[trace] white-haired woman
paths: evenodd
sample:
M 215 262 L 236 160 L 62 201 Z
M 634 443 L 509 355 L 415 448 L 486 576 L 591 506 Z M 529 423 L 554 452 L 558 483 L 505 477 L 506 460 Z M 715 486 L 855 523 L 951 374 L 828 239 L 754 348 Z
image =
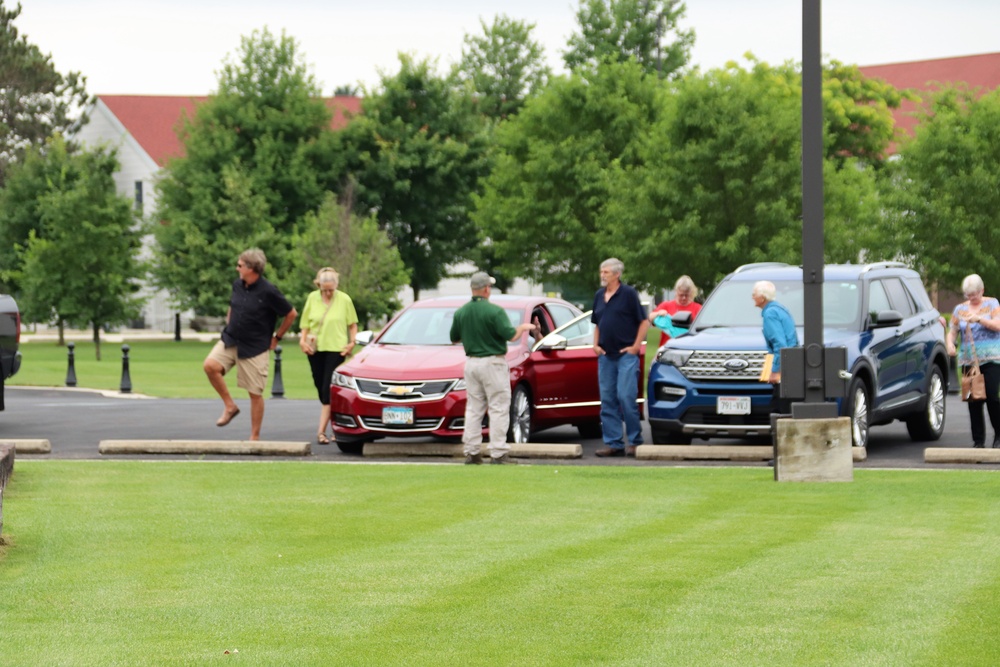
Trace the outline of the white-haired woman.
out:
M 333 372 L 353 350 L 356 340 L 358 319 L 353 302 L 347 294 L 338 290 L 339 275 L 332 267 L 322 267 L 313 282 L 319 288 L 310 293 L 303 309 L 300 321 L 301 330 L 300 347 L 307 356 L 321 405 L 321 412 L 317 436 L 317 444 L 330 444 L 326 432 L 330 425 L 330 386 Z
M 992 448 L 1000 448 L 1000 303 L 996 298 L 984 296 L 984 282 L 978 274 L 970 274 L 962 281 L 962 291 L 967 300 L 957 305 L 953 312 L 946 341 L 948 355 L 957 356 L 957 362 L 966 373 L 974 364 L 973 347 L 985 381 L 986 391 L 986 401 L 969 400 L 968 404 L 974 448 L 984 448 L 986 439 L 986 432 L 983 408 L 985 403 L 994 432 Z
M 701 304 L 694 301 L 698 293 L 698 289 L 691 278 L 685 274 L 677 279 L 674 288 L 674 298 L 663 302 L 656 306 L 649 316 L 649 321 L 661 330 L 660 346 L 672 337 L 678 335 L 684 331 L 672 325 L 669 318 L 678 312 L 690 312 L 692 321 L 701 309 Z
M 761 308 L 762 322 L 762 329 L 768 351 L 773 357 L 768 381 L 773 385 L 772 412 L 789 413 L 791 401 L 780 397 L 780 380 L 781 376 L 780 359 L 780 350 L 789 347 L 798 347 L 799 343 L 794 320 L 787 308 L 776 301 L 776 287 L 771 281 L 758 281 L 753 286 L 751 296 L 756 306 Z

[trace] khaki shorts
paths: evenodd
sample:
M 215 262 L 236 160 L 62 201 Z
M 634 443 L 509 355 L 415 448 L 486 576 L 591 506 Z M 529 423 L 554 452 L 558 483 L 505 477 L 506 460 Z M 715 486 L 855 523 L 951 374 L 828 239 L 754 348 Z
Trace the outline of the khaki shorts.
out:
M 237 347 L 226 347 L 221 339 L 214 346 L 207 358 L 215 361 L 223 367 L 223 376 L 230 371 L 235 364 L 237 368 L 237 386 L 255 395 L 263 395 L 264 393 L 269 370 L 269 350 L 254 357 L 248 358 L 237 358 Z

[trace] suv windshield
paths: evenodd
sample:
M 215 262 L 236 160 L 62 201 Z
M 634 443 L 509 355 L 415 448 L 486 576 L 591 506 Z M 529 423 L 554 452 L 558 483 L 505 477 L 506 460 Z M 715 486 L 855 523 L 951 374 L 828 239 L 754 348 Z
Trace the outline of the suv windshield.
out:
M 696 330 L 714 327 L 758 327 L 762 324 L 760 310 L 755 306 L 751 297 L 753 283 L 742 281 L 728 281 L 718 286 L 704 305 L 697 318 Z M 823 285 L 823 319 L 825 327 L 855 330 L 859 328 L 861 309 L 861 284 L 857 281 L 826 281 Z M 776 301 L 788 308 L 798 326 L 803 326 L 803 283 L 799 281 L 776 281 Z
M 438 308 L 411 308 L 403 312 L 399 317 L 382 335 L 378 340 L 379 344 L 402 345 L 451 345 L 450 330 L 456 307 L 440 307 Z M 514 327 L 521 323 L 522 313 L 521 309 L 504 309 L 507 316 Z

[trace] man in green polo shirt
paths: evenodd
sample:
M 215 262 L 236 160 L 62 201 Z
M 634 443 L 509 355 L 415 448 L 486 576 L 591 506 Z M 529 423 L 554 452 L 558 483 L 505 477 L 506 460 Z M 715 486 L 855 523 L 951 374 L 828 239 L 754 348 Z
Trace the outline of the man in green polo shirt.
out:
M 463 450 L 466 456 L 465 464 L 482 464 L 481 446 L 483 441 L 482 422 L 488 408 L 489 412 L 490 438 L 489 450 L 492 464 L 509 463 L 509 446 L 507 437 L 510 415 L 511 390 L 508 365 L 506 359 L 507 343 L 534 329 L 534 325 L 527 322 L 514 327 L 502 308 L 488 301 L 495 279 L 483 272 L 477 272 L 471 277 L 472 300 L 455 311 L 449 337 L 453 343 L 462 342 L 467 358 L 464 369 L 467 396 L 463 437 Z

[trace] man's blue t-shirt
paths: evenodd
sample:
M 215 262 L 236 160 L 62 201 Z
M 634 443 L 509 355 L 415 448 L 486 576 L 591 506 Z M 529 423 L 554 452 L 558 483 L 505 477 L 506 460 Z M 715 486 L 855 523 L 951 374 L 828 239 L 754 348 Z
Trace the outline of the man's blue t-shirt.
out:
M 595 294 L 591 321 L 599 327 L 599 338 L 598 343 L 609 358 L 617 358 L 621 356 L 621 350 L 634 344 L 640 326 L 646 318 L 638 293 L 634 288 L 622 282 L 609 300 L 605 301 L 605 288 L 599 289 Z

